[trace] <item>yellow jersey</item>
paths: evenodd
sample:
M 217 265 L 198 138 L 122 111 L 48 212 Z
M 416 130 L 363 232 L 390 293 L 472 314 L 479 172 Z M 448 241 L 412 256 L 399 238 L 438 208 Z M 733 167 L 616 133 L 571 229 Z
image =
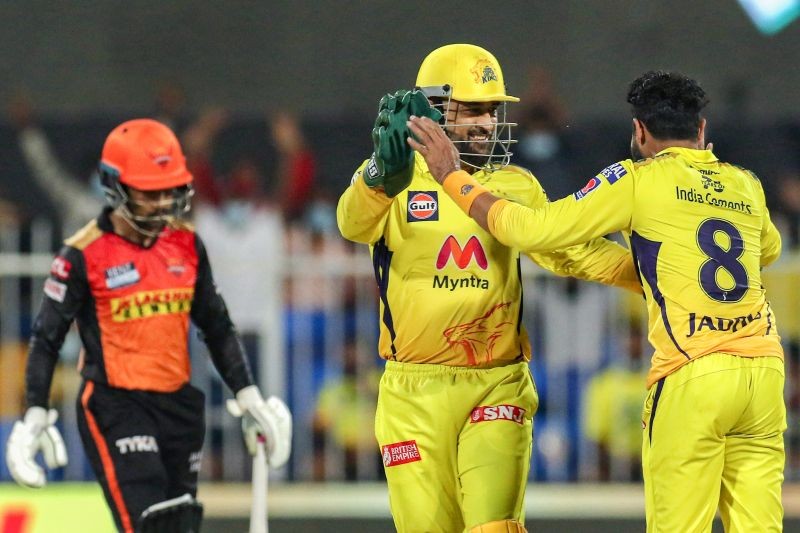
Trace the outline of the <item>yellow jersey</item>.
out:
M 379 353 L 384 359 L 402 362 L 438 364 L 458 366 L 488 366 L 530 359 L 530 344 L 522 322 L 522 289 L 518 250 L 505 246 L 463 213 L 430 174 L 423 158 L 416 154 L 412 182 L 408 188 L 393 198 L 366 186 L 361 175 L 366 162 L 355 172 L 352 182 L 342 195 L 337 206 L 337 222 L 342 235 L 349 240 L 369 244 L 380 295 L 380 326 Z M 572 276 L 641 291 L 629 251 L 614 242 L 602 238 L 564 250 L 529 255 L 536 263 L 558 274 Z M 526 170 L 512 165 L 491 173 L 479 172 L 474 177 L 496 194 L 526 206 L 536 207 L 547 203 L 546 195 L 537 180 Z
M 780 256 L 781 238 L 770 218 L 760 181 L 749 171 L 718 160 L 711 151 L 675 147 L 664 150 L 652 158 L 636 162 L 626 160 L 614 163 L 592 178 L 584 188 L 565 198 L 533 210 L 517 203 L 498 201 L 491 207 L 487 222 L 492 233 L 503 243 L 523 250 L 540 251 L 582 242 L 599 235 L 622 231 L 632 251 L 644 289 L 649 315 L 648 338 L 655 349 L 647 383 L 648 387 L 691 360 L 713 352 L 722 352 L 745 357 L 766 356 L 784 357 L 774 317 L 761 282 L 761 269 Z

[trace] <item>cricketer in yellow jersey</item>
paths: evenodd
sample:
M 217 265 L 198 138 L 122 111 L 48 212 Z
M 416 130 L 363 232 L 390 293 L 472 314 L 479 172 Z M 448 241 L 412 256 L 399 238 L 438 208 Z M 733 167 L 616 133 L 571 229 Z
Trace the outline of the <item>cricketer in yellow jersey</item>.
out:
M 645 294 L 649 316 L 649 339 L 655 349 L 647 382 L 649 389 L 643 412 L 643 464 L 648 532 L 709 532 L 717 507 L 728 532 L 780 531 L 782 527 L 781 487 L 784 463 L 783 433 L 786 429 L 783 354 L 774 316 L 762 286 L 760 269 L 780 256 L 781 239 L 770 218 L 760 181 L 750 171 L 719 161 L 710 149 L 705 149 L 705 122 L 700 113 L 708 100 L 697 82 L 679 74 L 649 71 L 632 83 L 627 97 L 633 112 L 632 154 L 639 161 L 626 160 L 611 164 L 570 197 L 536 208 L 501 199 L 458 168 L 453 145 L 437 124 L 423 118 L 410 118 L 410 145 L 424 156 L 434 177 L 461 208 L 501 242 L 530 253 L 564 246 L 621 230 L 632 250 Z
M 440 118 L 429 106 L 426 96 L 440 109 L 448 134 L 463 148 L 457 157 L 478 181 L 498 195 L 533 208 L 548 201 L 539 183 L 527 170 L 507 164 L 509 137 L 504 137 L 503 102 L 518 100 L 506 94 L 499 63 L 488 51 L 472 45 L 458 44 L 435 49 L 422 63 L 416 83 L 425 93 L 401 91 L 383 98 L 373 134 L 376 154 L 357 169 L 349 186 L 339 200 L 337 214 L 339 229 L 347 239 L 369 244 L 380 291 L 380 356 L 388 361 L 380 385 L 375 431 L 384 461 L 393 517 L 398 531 L 524 531 L 523 501 L 532 444 L 532 417 L 539 403 L 527 363 L 531 355 L 527 334 L 521 323 L 521 287 L 518 250 L 500 243 L 460 210 L 432 177 L 422 156 L 415 155 L 405 142 L 409 109 Z M 536 263 L 554 272 L 641 291 L 629 251 L 606 239 L 596 239 L 589 243 L 530 256 Z

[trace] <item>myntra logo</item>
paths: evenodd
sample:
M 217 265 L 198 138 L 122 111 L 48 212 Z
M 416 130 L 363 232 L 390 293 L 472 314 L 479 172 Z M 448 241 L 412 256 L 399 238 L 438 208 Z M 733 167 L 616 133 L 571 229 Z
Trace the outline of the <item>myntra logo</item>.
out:
M 479 267 L 485 271 L 488 267 L 488 261 L 485 252 L 479 239 L 475 236 L 471 236 L 463 248 L 454 236 L 450 234 L 447 238 L 441 248 L 436 261 L 436 268 L 440 270 L 446 266 L 451 256 L 459 269 L 464 269 L 469 265 L 473 258 Z

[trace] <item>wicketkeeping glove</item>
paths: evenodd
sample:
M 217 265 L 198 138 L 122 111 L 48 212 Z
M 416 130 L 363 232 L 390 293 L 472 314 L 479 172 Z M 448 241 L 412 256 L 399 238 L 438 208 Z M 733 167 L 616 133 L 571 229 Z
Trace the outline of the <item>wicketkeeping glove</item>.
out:
M 34 488 L 42 488 L 46 482 L 45 472 L 35 461 L 36 454 L 41 450 L 48 468 L 64 467 L 68 463 L 66 448 L 58 430 L 54 425 L 58 415 L 56 410 L 47 410 L 41 407 L 30 407 L 26 412 L 23 420 L 15 422 L 6 446 L 6 463 L 12 476 L 19 484 Z
M 255 456 L 258 444 L 258 435 L 263 436 L 266 440 L 268 463 L 273 468 L 278 468 L 286 463 L 290 455 L 292 434 L 292 417 L 290 411 L 283 401 L 273 395 L 265 401 L 256 385 L 251 385 L 239 391 L 236 395 L 236 400 L 228 400 L 227 410 L 233 415 L 242 417 L 242 428 L 246 445 L 250 454 Z
M 379 103 L 379 111 L 372 133 L 374 152 L 362 173 L 366 184 L 370 187 L 382 187 L 387 196 L 394 197 L 407 187 L 412 178 L 414 154 L 406 140 L 409 135 L 407 121 L 411 115 L 428 117 L 437 122 L 441 119 L 441 113 L 432 107 L 424 94 L 417 89 L 411 91 L 401 90 L 384 96 Z

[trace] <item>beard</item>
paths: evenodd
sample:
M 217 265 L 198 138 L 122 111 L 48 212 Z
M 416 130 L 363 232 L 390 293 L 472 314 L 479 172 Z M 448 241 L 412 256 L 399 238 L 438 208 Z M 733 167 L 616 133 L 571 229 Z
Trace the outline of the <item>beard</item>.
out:
M 469 167 L 466 169 L 462 168 L 462 170 L 474 169 L 483 169 L 490 163 L 491 159 L 491 155 L 472 155 L 469 154 L 465 155 L 460 155 L 460 161 Z
M 458 136 L 453 130 L 446 130 L 448 137 L 452 140 L 456 142 L 456 147 L 460 154 L 460 160 L 464 163 L 473 167 L 483 168 L 490 163 L 496 142 L 493 137 L 493 133 L 483 128 L 477 127 L 473 127 L 468 130 L 465 136 Z M 485 136 L 487 141 L 475 141 L 469 142 L 470 138 L 476 136 Z

